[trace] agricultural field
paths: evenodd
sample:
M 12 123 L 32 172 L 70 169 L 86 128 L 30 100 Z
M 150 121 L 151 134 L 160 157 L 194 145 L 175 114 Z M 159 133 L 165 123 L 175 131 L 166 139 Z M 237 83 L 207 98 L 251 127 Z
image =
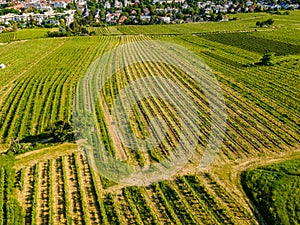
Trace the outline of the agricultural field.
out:
M 298 183 L 292 184 L 291 179 L 296 179 L 299 174 L 299 161 L 281 161 L 299 159 L 300 127 L 299 109 L 300 89 L 300 70 L 299 11 L 289 15 L 273 16 L 275 27 L 255 29 L 255 21 L 270 18 L 270 14 L 235 15 L 238 19 L 230 22 L 151 26 L 123 26 L 88 28 L 97 34 L 93 36 L 76 36 L 64 38 L 47 38 L 43 36 L 48 30 L 24 30 L 13 33 L 0 34 L 0 42 L 7 43 L 0 46 L 0 62 L 6 65 L 6 69 L 0 69 L 0 219 L 0 224 L 190 224 L 273 224 L 274 218 L 279 216 L 283 224 L 298 224 L 292 222 L 299 220 Z M 165 53 L 156 46 L 157 42 L 171 43 L 187 50 L 201 58 L 214 76 L 223 95 L 226 106 L 226 123 L 224 138 L 218 154 L 211 166 L 199 172 L 198 167 L 199 158 L 192 156 L 183 168 L 174 175 L 143 185 L 126 185 L 95 169 L 101 168 L 108 158 L 146 170 L 164 162 L 176 152 L 175 146 L 181 143 L 181 131 L 180 115 L 199 126 L 195 155 L 202 155 L 210 137 L 212 116 L 209 99 L 196 81 L 181 68 L 193 69 L 193 58 L 184 57 L 184 53 L 170 47 Z M 135 135 L 131 145 L 124 144 L 114 132 L 115 128 L 124 118 L 130 122 L 123 129 Z M 146 142 L 147 152 L 143 148 L 143 144 L 154 131 L 158 136 L 163 124 L 167 127 L 163 141 L 154 148 Z M 90 126 L 90 120 L 96 121 L 94 127 L 89 128 L 89 136 L 82 138 L 76 136 L 82 127 L 76 127 L 76 112 L 86 116 L 79 121 L 80 125 Z M 287 220 L 278 208 L 292 193 L 294 197 L 294 205 L 286 204 L 294 209 Z M 187 99 L 191 100 L 199 117 L 193 121 L 192 113 L 184 109 L 177 110 L 176 105 L 183 106 Z M 64 139 L 65 133 L 58 129 L 51 133 L 54 124 L 62 124 L 61 128 L 69 134 L 70 130 L 69 124 L 74 126 L 74 134 L 78 141 Z M 87 148 L 79 148 L 81 142 L 92 142 L 97 144 L 92 157 L 97 159 L 94 164 Z M 271 66 L 260 64 L 261 57 L 267 53 L 274 53 Z M 182 92 L 174 100 L 166 101 L 159 93 L 176 93 L 177 89 Z M 127 101 L 132 105 L 130 113 L 112 122 L 113 115 L 126 111 Z M 99 81 L 93 71 L 106 71 Z M 134 82 L 137 87 L 130 92 L 125 88 Z M 152 96 L 143 98 L 141 90 L 144 90 Z M 119 66 L 128 62 L 135 62 L 123 68 Z M 154 116 L 164 122 L 152 122 Z M 103 64 L 93 63 L 104 57 Z M 271 201 L 260 197 L 269 194 Z M 271 185 L 278 188 L 268 193 Z M 195 134 L 187 133 L 187 140 Z M 103 87 L 98 94 L 99 87 L 103 82 Z M 222 129 L 218 123 L 214 129 Z M 138 60 L 142 58 L 152 59 L 146 61 Z M 113 52 L 118 47 L 122 52 Z M 284 186 L 288 192 L 281 192 Z M 120 100 L 118 107 L 113 104 Z M 191 65 L 184 63 L 190 59 Z M 167 85 L 162 80 L 171 81 Z M 119 98 L 122 93 L 125 97 Z
M 118 31 L 118 29 L 114 26 L 109 26 L 107 27 L 89 27 L 89 32 L 90 32 L 94 31 L 96 35 L 106 35 L 113 34 L 117 35 L 118 34 L 122 34 L 122 33 Z
M 0 43 L 4 43 L 13 41 L 17 41 L 24 40 L 41 38 L 45 37 L 48 31 L 54 31 L 58 29 L 56 28 L 36 28 L 34 29 L 23 29 L 19 30 L 16 32 L 12 32 L 0 34 Z

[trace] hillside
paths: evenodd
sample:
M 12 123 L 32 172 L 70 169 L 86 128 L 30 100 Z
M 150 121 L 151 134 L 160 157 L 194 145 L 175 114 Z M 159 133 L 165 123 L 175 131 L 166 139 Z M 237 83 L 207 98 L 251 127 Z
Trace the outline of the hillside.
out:
M 254 169 L 255 170 L 250 170 L 242 174 L 242 182 L 248 195 L 264 216 L 268 224 L 298 224 L 300 216 L 299 213 L 299 187 L 300 183 L 299 176 L 300 161 L 298 158 L 297 160 L 293 160 Z

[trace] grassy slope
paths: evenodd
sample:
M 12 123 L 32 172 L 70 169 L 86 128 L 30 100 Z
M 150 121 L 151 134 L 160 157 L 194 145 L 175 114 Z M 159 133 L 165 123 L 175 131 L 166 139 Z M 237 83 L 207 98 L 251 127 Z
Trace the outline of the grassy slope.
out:
M 284 225 L 293 224 L 299 224 L 300 220 L 300 159 L 288 161 L 247 171 L 242 174 L 242 182 L 248 195 L 261 212 L 265 219 L 270 224 L 280 224 Z

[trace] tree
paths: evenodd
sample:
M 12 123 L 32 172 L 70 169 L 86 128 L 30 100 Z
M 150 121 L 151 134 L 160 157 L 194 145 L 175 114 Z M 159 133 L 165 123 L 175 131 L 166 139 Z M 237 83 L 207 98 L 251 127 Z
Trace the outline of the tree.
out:
M 221 12 L 219 11 L 216 18 L 217 21 L 221 21 L 223 18 Z
M 273 60 L 274 54 L 270 53 L 264 55 L 263 56 L 260 61 L 260 64 L 263 65 L 270 66 L 274 65 Z
M 73 141 L 74 139 L 74 132 L 72 127 L 70 123 L 68 122 L 63 121 L 59 121 L 55 123 L 49 128 L 49 133 L 55 140 L 60 142 L 69 141 Z
M 271 26 L 274 22 L 274 20 L 272 19 L 268 19 L 268 20 L 260 22 L 261 21 L 257 21 L 256 24 L 256 26 L 261 26 L 259 27 L 267 26 Z
M 25 153 L 26 152 L 32 149 L 32 144 L 30 143 L 21 143 L 19 138 L 17 137 L 16 139 L 12 138 L 11 138 L 10 142 L 10 146 L 9 147 L 8 152 L 11 152 L 16 155 L 19 154 Z

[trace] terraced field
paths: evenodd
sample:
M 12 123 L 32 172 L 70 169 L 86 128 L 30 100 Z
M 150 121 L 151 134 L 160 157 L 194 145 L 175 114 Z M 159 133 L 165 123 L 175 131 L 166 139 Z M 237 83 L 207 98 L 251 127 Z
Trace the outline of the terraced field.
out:
M 75 123 L 78 111 L 86 117 L 79 124 L 90 125 L 90 119 L 96 121 L 89 134 L 82 142 L 103 143 L 102 147 L 94 148 L 91 157 L 89 149 L 79 150 L 77 143 L 48 143 L 49 139 L 41 139 L 37 147 L 23 154 L 15 155 L 14 149 L 1 155 L 3 163 L 9 155 L 11 163 L 0 167 L 0 206 L 0 224 L 253 224 L 264 223 L 264 219 L 246 197 L 240 186 L 239 173 L 244 169 L 256 167 L 258 163 L 271 163 L 276 157 L 283 159 L 299 156 L 300 131 L 299 105 L 300 91 L 299 43 L 294 35 L 298 32 L 296 28 L 290 27 L 293 32 L 283 35 L 285 28 L 260 32 L 245 33 L 232 31 L 236 25 L 230 25 L 227 32 L 212 34 L 210 24 L 195 25 L 194 30 L 206 28 L 200 32 L 179 33 L 194 25 L 168 26 L 164 32 L 152 30 L 157 35 L 109 35 L 118 32 L 133 34 L 141 32 L 140 27 L 91 28 L 99 35 L 90 37 L 44 38 L 0 45 L 0 62 L 8 66 L 0 71 L 0 146 L 9 146 L 13 139 L 22 141 L 40 137 L 57 121 Z M 196 151 L 185 166 L 174 175 L 146 185 L 133 186 L 115 182 L 114 178 L 98 172 L 95 168 L 102 168 L 109 156 L 119 162 L 147 170 L 158 163 L 162 163 L 176 152 L 176 145 L 181 144 L 181 131 L 180 115 L 199 126 Z M 203 171 L 198 170 L 199 159 L 209 142 L 212 117 L 209 101 L 206 94 L 195 80 L 181 68 L 192 69 L 195 58 L 182 57 L 184 53 L 171 48 L 163 53 L 153 42 L 164 41 L 179 45 L 199 56 L 206 63 L 217 80 L 226 102 L 226 119 L 225 136 L 214 163 Z M 123 139 L 114 132 L 124 118 L 130 122 L 123 126 L 135 137 L 130 145 L 124 144 Z M 158 136 L 163 126 L 167 127 L 164 140 L 154 148 L 142 142 L 154 133 Z M 256 65 L 264 53 L 275 50 L 283 53 L 275 56 L 273 66 Z M 176 104 L 183 106 L 190 98 L 200 119 L 194 120 L 191 111 L 176 108 Z M 120 47 L 122 55 L 116 52 L 105 59 L 106 64 L 92 64 L 97 59 L 116 47 Z M 133 103 L 130 114 L 115 119 L 114 115 L 125 111 L 128 103 Z M 179 93 L 172 101 L 158 96 L 162 93 Z M 238 30 L 246 27 L 249 32 L 250 21 L 240 22 Z M 127 92 L 125 87 L 136 81 L 136 89 Z M 105 71 L 99 81 L 92 71 Z M 1 34 L 0 39 L 6 41 L 13 34 Z M 155 114 L 164 124 L 155 121 L 148 127 Z M 136 62 L 124 68 L 119 67 L 123 62 Z M 125 95 L 116 109 L 115 104 L 121 94 Z M 143 90 L 152 95 L 142 99 Z M 192 138 L 194 134 L 186 132 L 186 139 Z M 263 40 L 264 46 L 263 52 L 258 40 Z M 233 37 L 237 40 L 234 44 L 228 41 Z M 273 31 L 276 39 L 270 41 Z M 147 61 L 136 60 L 142 58 L 152 59 Z M 99 87 L 104 84 L 99 96 Z M 221 125 L 217 124 L 216 129 L 221 129 Z M 144 34 L 149 34 L 147 26 Z M 191 149 L 185 149 L 187 155 Z M 171 81 L 166 84 L 162 80 Z M 282 19 L 282 24 L 288 23 Z

